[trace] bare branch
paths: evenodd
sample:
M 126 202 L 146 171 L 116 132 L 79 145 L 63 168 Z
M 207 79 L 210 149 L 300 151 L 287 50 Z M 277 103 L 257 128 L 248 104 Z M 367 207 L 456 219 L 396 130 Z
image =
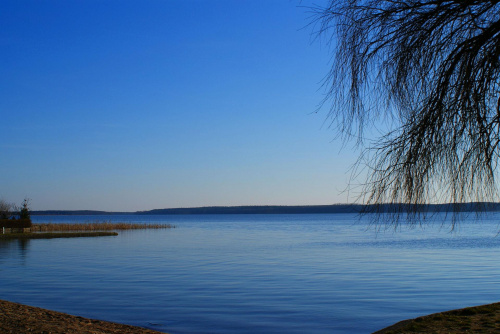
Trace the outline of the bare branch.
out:
M 361 199 L 368 204 L 401 204 L 397 213 L 408 212 L 410 217 L 418 218 L 421 210 L 426 204 L 438 202 L 462 203 L 496 201 L 498 197 L 496 179 L 500 137 L 500 2 L 472 0 L 457 1 L 390 1 L 358 0 L 342 1 L 332 0 L 326 8 L 316 8 L 318 33 L 334 43 L 335 51 L 332 68 L 325 81 L 327 95 L 323 103 L 330 105 L 329 116 L 346 141 L 354 137 L 371 159 L 367 162 L 371 172 L 366 181 Z M 387 119 L 394 123 L 392 130 L 369 145 L 363 141 L 363 131 Z

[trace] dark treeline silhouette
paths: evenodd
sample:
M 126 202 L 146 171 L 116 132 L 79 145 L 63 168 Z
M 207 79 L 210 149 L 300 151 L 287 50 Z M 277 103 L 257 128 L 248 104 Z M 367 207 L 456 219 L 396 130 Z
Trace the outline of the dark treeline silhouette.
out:
M 31 215 L 83 215 L 81 216 L 90 215 L 102 215 L 123 214 L 133 214 L 133 212 L 110 212 L 106 211 L 90 210 L 36 210 L 38 211 L 33 211 L 32 210 Z
M 360 205 L 338 204 L 336 205 L 324 205 L 302 206 L 218 206 L 208 207 L 186 208 L 158 209 L 149 211 L 137 212 L 141 214 L 297 214 L 320 213 L 358 213 L 362 209 Z
M 118 215 L 122 214 L 161 215 L 180 215 L 203 214 L 328 214 L 374 212 L 394 212 L 394 206 L 400 207 L 405 205 L 398 203 L 396 204 L 389 204 L 377 205 L 376 209 L 373 205 L 345 204 L 323 205 L 295 206 L 223 206 L 180 208 L 176 208 L 156 209 L 147 211 L 125 212 L 114 212 L 83 210 L 57 210 L 33 211 L 31 215 Z M 466 212 L 489 211 L 500 211 L 500 203 L 473 202 L 475 203 L 447 204 L 433 204 L 421 205 L 419 210 L 423 212 Z

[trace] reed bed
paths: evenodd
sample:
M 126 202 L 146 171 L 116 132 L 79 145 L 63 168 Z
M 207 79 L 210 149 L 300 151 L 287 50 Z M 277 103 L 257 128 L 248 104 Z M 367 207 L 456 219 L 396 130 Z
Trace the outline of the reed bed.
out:
M 97 222 L 90 222 L 86 223 L 52 223 L 36 224 L 32 224 L 31 231 L 34 232 L 54 232 L 77 231 L 101 231 L 124 230 L 149 229 L 157 229 L 174 228 L 175 226 L 168 224 L 149 224 L 127 223 L 98 222 Z
M 105 231 L 81 232 L 67 232 L 63 233 L 57 232 L 35 233 L 16 233 L 0 234 L 0 240 L 9 239 L 16 239 L 20 240 L 33 239 L 41 239 L 64 238 L 92 237 L 111 236 L 116 236 L 119 234 L 115 232 Z

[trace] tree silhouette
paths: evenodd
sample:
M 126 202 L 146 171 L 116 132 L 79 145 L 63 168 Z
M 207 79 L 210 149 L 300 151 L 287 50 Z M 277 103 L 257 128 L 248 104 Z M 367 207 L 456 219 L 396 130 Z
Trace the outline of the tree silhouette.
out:
M 0 199 L 0 219 L 10 219 L 13 214 L 13 212 L 12 212 L 15 206 L 13 204 L 9 203 L 2 199 Z
M 355 140 L 363 149 L 358 165 L 368 167 L 367 180 L 363 183 L 360 199 L 369 204 L 395 204 L 396 213 L 408 212 L 412 218 L 418 216 L 422 205 L 439 202 L 461 203 L 494 201 L 498 199 L 496 179 L 500 145 L 500 0 L 482 1 L 418 1 L 330 0 L 326 6 L 314 8 L 320 36 L 327 37 L 334 51 L 331 70 L 325 80 L 328 94 L 323 102 L 330 106 L 329 116 L 345 140 Z M 364 138 L 367 130 L 376 129 L 384 132 L 375 139 L 370 141 Z

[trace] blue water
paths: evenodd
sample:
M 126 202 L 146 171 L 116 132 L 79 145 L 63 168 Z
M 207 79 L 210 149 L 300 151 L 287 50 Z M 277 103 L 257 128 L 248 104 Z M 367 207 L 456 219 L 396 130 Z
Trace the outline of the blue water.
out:
M 381 231 L 377 233 L 369 225 L 369 221 L 350 214 L 323 214 L 319 215 L 223 215 L 157 216 L 34 216 L 34 222 L 76 222 L 102 220 L 129 222 L 157 222 L 174 224 L 176 229 L 127 231 L 115 237 L 60 239 L 0 242 L 0 298 L 81 316 L 140 326 L 171 333 L 370 333 L 404 319 L 446 310 L 500 301 L 500 268 L 498 261 L 500 253 L 499 214 L 490 215 L 481 222 L 465 221 L 452 233 L 440 224 L 447 219 L 439 215 L 434 223 L 423 228 Z

